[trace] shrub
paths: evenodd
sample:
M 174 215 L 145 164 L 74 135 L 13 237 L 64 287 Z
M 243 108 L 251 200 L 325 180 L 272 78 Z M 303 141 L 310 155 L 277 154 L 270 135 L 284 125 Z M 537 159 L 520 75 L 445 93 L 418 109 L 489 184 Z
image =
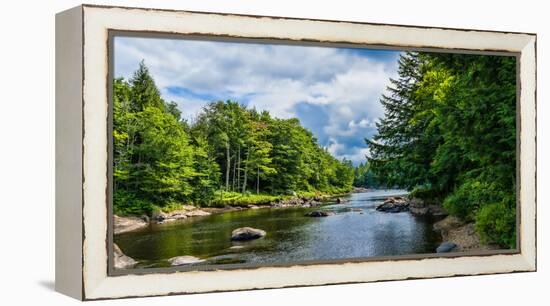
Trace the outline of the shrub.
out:
M 444 200 L 443 205 L 444 207 L 449 213 L 467 221 L 474 221 L 476 215 L 479 208 L 490 203 L 497 202 L 502 200 L 502 191 L 493 184 L 482 180 L 474 179 L 468 179 Z
M 429 203 L 434 202 L 439 202 L 436 200 L 440 197 L 439 196 L 438 192 L 429 186 L 425 185 L 423 186 L 419 186 L 414 188 L 410 193 L 410 197 L 412 198 L 416 198 L 424 200 L 424 201 Z
M 506 200 L 500 202 L 492 203 L 481 207 L 476 217 L 475 227 L 481 238 L 484 243 L 495 243 L 503 247 L 516 248 L 516 216 L 515 201 Z
M 113 210 L 115 214 L 120 215 L 140 215 L 144 214 L 151 215 L 153 207 L 152 203 L 137 196 L 133 193 L 122 190 L 116 190 L 113 195 Z

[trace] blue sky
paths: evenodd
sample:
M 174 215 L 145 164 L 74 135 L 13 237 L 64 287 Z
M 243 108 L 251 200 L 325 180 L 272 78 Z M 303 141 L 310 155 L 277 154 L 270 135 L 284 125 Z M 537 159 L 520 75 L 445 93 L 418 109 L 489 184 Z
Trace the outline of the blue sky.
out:
M 148 66 L 165 100 L 176 102 L 184 118 L 192 121 L 205 105 L 211 101 L 231 99 L 259 110 L 268 110 L 273 116 L 281 118 L 297 117 L 304 126 L 312 131 L 321 145 L 337 158 L 348 158 L 356 164 L 365 160 L 368 149 L 364 141 L 364 137 L 370 137 L 376 132 L 375 123 L 383 114 L 383 109 L 379 101 L 391 77 L 396 77 L 399 52 L 378 50 L 227 42 L 126 37 L 115 37 L 114 73 L 116 77 L 130 78 L 141 60 Z

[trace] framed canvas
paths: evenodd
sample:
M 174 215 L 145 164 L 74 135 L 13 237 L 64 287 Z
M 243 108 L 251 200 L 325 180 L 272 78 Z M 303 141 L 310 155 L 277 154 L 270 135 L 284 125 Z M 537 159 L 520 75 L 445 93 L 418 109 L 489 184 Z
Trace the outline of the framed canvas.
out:
M 56 291 L 84 300 L 194 293 L 536 271 L 536 34 L 180 11 L 83 5 L 56 15 Z

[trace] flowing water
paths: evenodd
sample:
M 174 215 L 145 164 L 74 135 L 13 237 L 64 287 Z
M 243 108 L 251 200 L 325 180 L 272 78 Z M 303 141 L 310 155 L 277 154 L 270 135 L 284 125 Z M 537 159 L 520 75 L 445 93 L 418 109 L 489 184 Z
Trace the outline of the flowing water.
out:
M 302 261 L 344 259 L 411 254 L 434 253 L 438 237 L 432 230 L 432 224 L 407 212 L 397 213 L 387 213 L 375 211 L 375 206 L 389 196 L 404 195 L 404 191 L 394 190 L 378 191 L 351 194 L 344 198 L 349 201 L 344 204 L 330 203 L 321 207 L 309 208 L 266 208 L 228 212 L 201 217 L 194 217 L 167 224 L 154 225 L 142 230 L 116 235 L 114 241 L 118 244 L 125 254 L 140 261 L 139 268 L 169 266 L 165 259 L 177 256 L 190 255 L 208 260 L 200 264 L 226 264 L 239 263 L 258 264 L 293 263 Z M 232 230 L 245 226 L 262 229 L 268 232 L 266 236 L 256 240 L 244 242 L 234 242 L 230 240 Z M 311 210 L 325 210 L 335 212 L 332 216 L 317 218 L 303 216 Z

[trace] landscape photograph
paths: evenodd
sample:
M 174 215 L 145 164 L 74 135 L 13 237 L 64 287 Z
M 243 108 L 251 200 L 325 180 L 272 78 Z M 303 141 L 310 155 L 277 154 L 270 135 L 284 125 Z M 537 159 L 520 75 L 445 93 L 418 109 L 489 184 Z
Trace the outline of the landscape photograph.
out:
M 504 54 L 458 53 L 445 50 L 426 51 L 381 49 L 360 46 L 302 45 L 284 43 L 117 35 L 111 41 L 110 149 L 111 153 L 112 255 L 114 269 L 181 268 L 288 265 L 398 257 L 405 255 L 462 255 L 516 249 L 517 137 L 516 133 L 517 57 Z

